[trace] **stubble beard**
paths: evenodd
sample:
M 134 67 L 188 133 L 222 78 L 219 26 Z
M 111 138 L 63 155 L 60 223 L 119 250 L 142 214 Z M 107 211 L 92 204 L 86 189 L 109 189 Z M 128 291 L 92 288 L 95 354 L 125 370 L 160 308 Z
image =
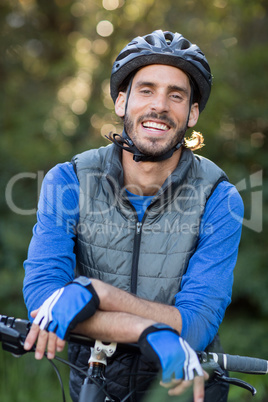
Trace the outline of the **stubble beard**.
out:
M 173 148 L 178 144 L 181 143 L 185 135 L 186 131 L 188 127 L 187 123 L 181 128 L 176 131 L 174 136 L 166 141 L 166 142 L 163 146 L 159 146 L 157 138 L 151 138 L 150 143 L 145 144 L 140 141 L 134 129 L 134 123 L 126 113 L 124 121 L 125 130 L 139 151 L 144 154 L 150 156 L 162 156 Z M 152 114 L 146 116 L 142 116 L 138 119 L 137 124 L 138 124 L 142 121 L 148 120 L 151 118 L 155 118 L 160 120 L 164 123 L 168 124 L 169 126 L 173 128 L 175 127 L 175 123 L 171 120 L 165 116 L 161 117 L 154 113 L 150 113 Z

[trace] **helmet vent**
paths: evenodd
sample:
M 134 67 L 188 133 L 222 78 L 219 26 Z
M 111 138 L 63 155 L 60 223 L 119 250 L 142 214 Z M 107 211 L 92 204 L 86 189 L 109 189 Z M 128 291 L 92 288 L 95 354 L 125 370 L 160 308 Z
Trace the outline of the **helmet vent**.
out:
M 168 33 L 165 33 L 165 38 L 167 45 L 170 45 L 172 42 L 174 37 L 170 32 L 166 32 Z
M 124 52 L 119 54 L 119 55 L 116 60 L 117 61 L 119 61 L 127 57 L 133 53 L 136 53 L 136 49 L 129 49 Z
M 183 39 L 185 40 L 180 41 L 179 43 L 179 47 L 181 50 L 188 49 L 191 45 L 191 43 L 187 40 Z
M 155 45 L 155 38 L 151 35 L 147 35 L 145 39 L 147 43 L 148 43 L 153 46 Z

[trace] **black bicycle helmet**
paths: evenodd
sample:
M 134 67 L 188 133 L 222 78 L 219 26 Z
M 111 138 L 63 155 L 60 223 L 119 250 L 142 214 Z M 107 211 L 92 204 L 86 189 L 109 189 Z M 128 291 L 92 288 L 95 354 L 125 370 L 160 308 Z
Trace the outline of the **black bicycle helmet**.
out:
M 177 67 L 185 72 L 192 80 L 195 86 L 198 90 L 198 100 L 200 113 L 204 109 L 210 94 L 212 81 L 212 77 L 210 68 L 205 56 L 197 45 L 193 44 L 178 33 L 174 33 L 167 31 L 157 30 L 152 33 L 141 37 L 140 36 L 133 39 L 119 54 L 113 65 L 110 83 L 111 95 L 114 102 L 115 102 L 124 81 L 133 73 L 140 68 L 152 64 L 163 64 Z

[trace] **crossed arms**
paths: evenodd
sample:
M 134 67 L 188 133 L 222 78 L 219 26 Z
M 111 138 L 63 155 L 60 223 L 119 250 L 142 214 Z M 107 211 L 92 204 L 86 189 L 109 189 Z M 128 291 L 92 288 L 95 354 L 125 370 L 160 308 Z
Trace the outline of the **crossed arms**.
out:
M 76 325 L 74 331 L 87 336 L 105 341 L 128 342 L 138 342 L 146 329 L 151 331 L 156 328 L 157 322 L 161 322 L 179 330 L 181 329 L 181 318 L 178 310 L 174 307 L 164 305 L 140 299 L 126 292 L 97 280 L 92 279 L 91 284 L 98 295 L 99 301 L 98 310 L 89 318 Z M 65 341 L 56 335 L 56 333 L 49 330 L 40 329 L 40 325 L 33 323 L 32 327 L 26 339 L 25 349 L 30 350 L 37 340 L 35 355 L 37 359 L 41 359 L 46 349 L 48 358 L 53 359 L 56 351 L 61 352 L 65 345 Z M 184 392 L 193 381 L 194 389 L 194 401 L 202 401 L 204 397 L 204 378 L 207 378 L 207 374 L 200 372 L 200 368 L 197 361 L 197 366 L 200 374 L 191 381 L 176 380 L 174 379 L 170 382 L 161 383 L 164 386 L 170 388 L 169 395 L 178 395 Z M 183 342 L 181 338 L 173 334 L 167 334 L 175 337 L 175 343 L 179 339 Z M 38 310 L 32 313 L 32 317 L 36 317 Z M 195 360 L 192 352 L 191 347 L 189 350 Z M 179 348 L 180 344 L 175 345 Z

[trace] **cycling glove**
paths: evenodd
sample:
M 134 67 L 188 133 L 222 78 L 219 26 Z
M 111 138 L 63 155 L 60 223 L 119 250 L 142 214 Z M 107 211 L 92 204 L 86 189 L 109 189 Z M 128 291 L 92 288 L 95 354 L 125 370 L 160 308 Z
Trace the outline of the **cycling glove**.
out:
M 170 382 L 173 378 L 177 379 L 192 380 L 196 375 L 203 376 L 203 371 L 196 354 L 192 348 L 188 344 L 188 343 L 181 338 L 176 330 L 164 324 L 155 324 L 144 330 L 140 337 L 138 342 L 141 352 L 148 360 L 152 362 L 160 369 L 162 369 L 162 382 Z
M 70 331 L 79 323 L 92 316 L 95 312 L 99 305 L 99 298 L 91 283 L 91 279 L 81 276 L 64 286 L 64 287 L 57 290 L 43 303 L 34 321 L 35 324 L 39 325 L 41 329 L 56 333 L 57 336 L 62 339 L 66 339 Z

